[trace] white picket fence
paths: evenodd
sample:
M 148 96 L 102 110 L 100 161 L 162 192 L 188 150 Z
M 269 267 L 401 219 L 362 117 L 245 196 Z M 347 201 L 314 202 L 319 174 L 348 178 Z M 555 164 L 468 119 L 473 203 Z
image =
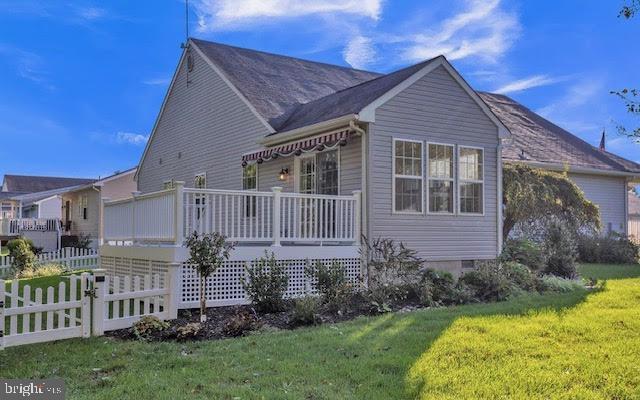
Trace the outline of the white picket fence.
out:
M 63 281 L 56 287 L 36 288 L 34 292 L 28 284 L 21 288 L 18 280 L 13 280 L 7 292 L 5 281 L 0 280 L 0 303 L 0 350 L 6 347 L 78 337 L 101 336 L 107 331 L 130 327 L 143 316 L 152 315 L 164 320 L 177 318 L 177 294 L 179 282 L 176 274 L 167 274 L 163 279 L 158 275 L 139 277 L 111 278 L 104 275 L 105 271 L 98 269 L 92 274 L 86 273 L 70 276 L 68 284 Z
M 84 249 L 67 247 L 54 252 L 41 253 L 36 256 L 36 260 L 40 264 L 54 263 L 63 265 L 69 269 L 73 270 L 82 269 L 93 269 L 98 267 L 99 255 L 97 250 L 93 249 Z M 11 273 L 12 267 L 12 258 L 8 256 L 2 256 L 0 259 L 0 277 L 7 277 Z

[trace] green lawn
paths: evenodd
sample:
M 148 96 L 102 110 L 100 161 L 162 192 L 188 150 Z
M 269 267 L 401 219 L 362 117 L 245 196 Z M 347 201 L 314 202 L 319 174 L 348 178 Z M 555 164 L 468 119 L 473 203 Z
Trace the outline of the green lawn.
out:
M 482 398 L 640 398 L 640 278 L 640 267 L 586 266 L 582 269 L 601 278 L 610 276 L 618 279 L 608 281 L 603 291 L 590 294 L 583 291 L 559 295 L 528 295 L 500 303 L 463 306 L 360 319 L 351 322 L 285 332 L 264 333 L 239 339 L 193 343 L 153 343 L 123 342 L 105 338 L 80 339 L 11 348 L 0 353 L 0 376 L 8 378 L 47 377 L 58 376 L 66 379 L 68 398 L 97 399 L 134 398 L 138 400 L 163 398 L 242 399 L 264 398 L 313 399 Z

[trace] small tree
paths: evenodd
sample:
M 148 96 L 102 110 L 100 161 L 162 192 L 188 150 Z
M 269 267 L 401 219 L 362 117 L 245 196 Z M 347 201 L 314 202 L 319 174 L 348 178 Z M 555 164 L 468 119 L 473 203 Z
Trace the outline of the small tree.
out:
M 18 238 L 8 242 L 7 246 L 9 251 L 9 255 L 12 259 L 13 272 L 17 275 L 23 271 L 28 270 L 33 270 L 37 264 L 35 255 L 33 249 L 33 244 L 30 239 Z
M 532 224 L 546 226 L 553 222 L 560 221 L 569 228 L 575 230 L 599 230 L 601 225 L 598 207 L 586 198 L 583 191 L 573 182 L 569 179 L 566 173 L 559 173 L 546 171 L 519 164 L 505 164 L 503 171 L 503 199 L 505 206 L 504 216 L 503 235 L 506 240 L 516 224 Z
M 226 237 L 218 233 L 199 235 L 194 231 L 187 239 L 185 243 L 190 252 L 190 257 L 187 262 L 194 265 L 200 276 L 200 322 L 206 322 L 206 279 L 218 269 L 225 261 L 229 259 L 230 251 L 234 249 L 234 245 L 226 242 Z

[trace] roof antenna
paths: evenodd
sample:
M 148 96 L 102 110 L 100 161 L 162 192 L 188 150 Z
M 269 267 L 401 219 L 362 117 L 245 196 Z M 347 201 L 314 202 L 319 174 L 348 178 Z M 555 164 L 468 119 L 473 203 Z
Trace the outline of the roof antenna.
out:
M 189 1 L 185 0 L 185 42 L 181 44 L 181 48 L 185 48 L 188 46 L 189 34 Z

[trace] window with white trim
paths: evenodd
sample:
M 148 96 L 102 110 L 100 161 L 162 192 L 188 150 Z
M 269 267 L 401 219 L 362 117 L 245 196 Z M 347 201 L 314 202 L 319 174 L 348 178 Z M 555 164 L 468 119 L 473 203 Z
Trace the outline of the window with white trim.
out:
M 394 211 L 401 213 L 422 213 L 422 209 L 423 177 L 422 171 L 423 159 L 422 142 L 406 140 L 394 139 L 393 158 L 393 181 L 394 193 L 393 195 Z
M 428 144 L 428 200 L 430 213 L 447 213 L 449 214 L 454 212 L 454 146 L 443 144 Z
M 88 218 L 88 197 L 87 195 L 83 195 L 81 196 L 80 207 L 80 213 L 83 220 L 87 220 Z
M 243 190 L 257 191 L 257 164 L 248 164 L 243 168 L 242 185 Z M 257 197 L 253 196 L 244 196 L 245 208 L 245 217 L 256 217 Z
M 484 211 L 483 196 L 484 186 L 484 169 L 483 171 L 484 154 L 483 149 L 464 147 L 462 145 L 459 149 L 459 183 L 460 213 L 467 214 L 482 214 Z

